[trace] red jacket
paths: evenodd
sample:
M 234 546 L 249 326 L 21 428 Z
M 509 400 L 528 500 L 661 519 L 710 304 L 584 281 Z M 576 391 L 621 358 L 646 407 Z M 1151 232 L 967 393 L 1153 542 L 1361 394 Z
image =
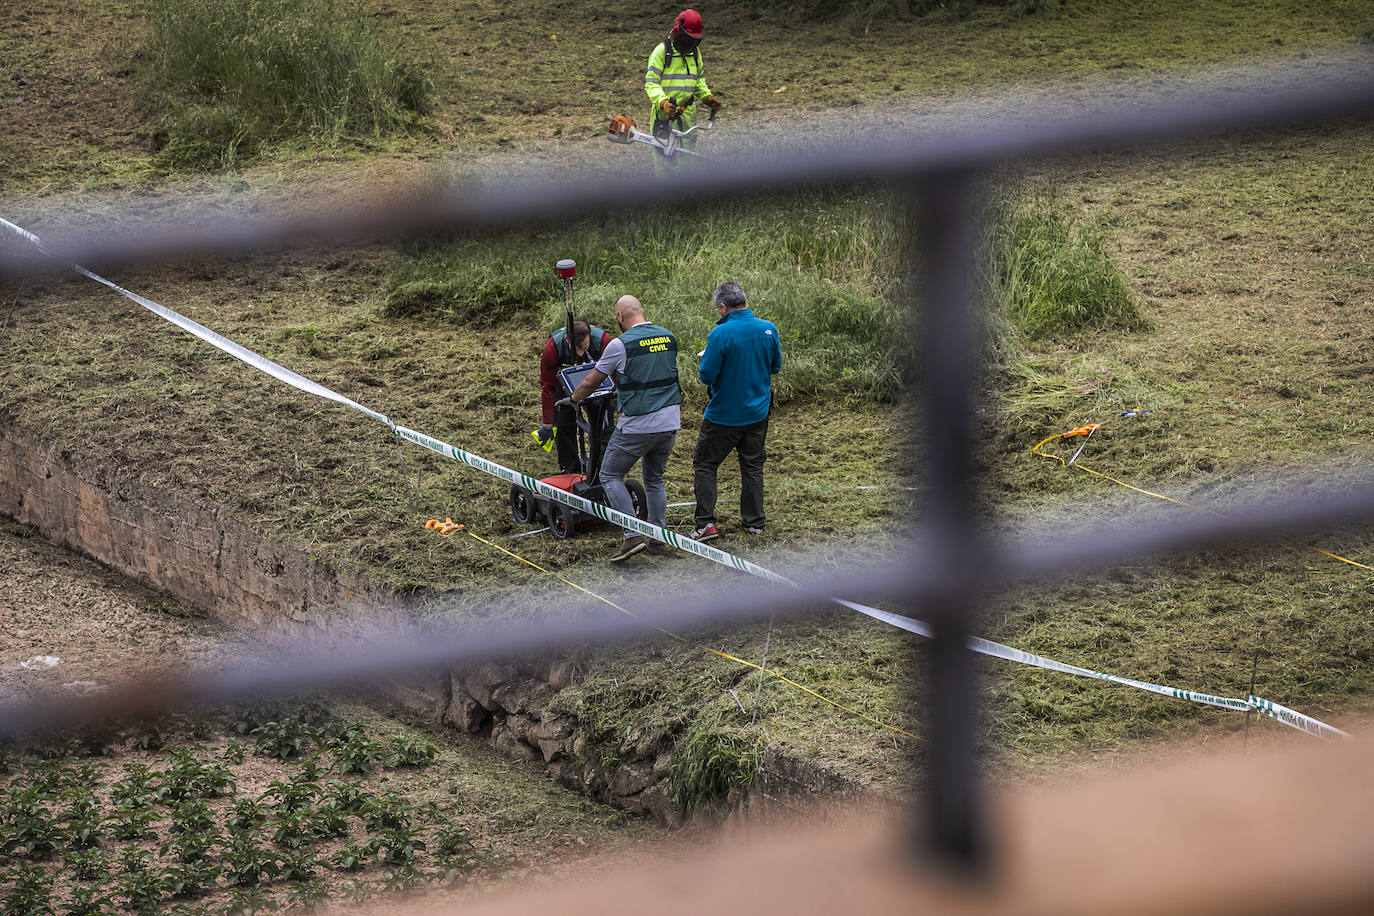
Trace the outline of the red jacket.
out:
M 554 404 L 559 398 L 557 374 L 560 368 L 557 350 L 551 335 L 546 341 L 540 359 L 541 415 L 541 425 L 552 425 L 552 415 Z M 608 332 L 603 332 L 600 349 L 603 353 L 612 339 Z

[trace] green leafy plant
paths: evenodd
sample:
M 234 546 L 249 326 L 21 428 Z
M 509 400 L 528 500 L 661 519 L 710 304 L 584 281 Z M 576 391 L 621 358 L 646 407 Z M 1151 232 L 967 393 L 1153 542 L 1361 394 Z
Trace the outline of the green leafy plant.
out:
M 161 846 L 159 851 L 161 855 L 173 854 L 180 861 L 190 863 L 206 860 L 215 846 L 223 842 L 223 836 L 218 829 L 212 827 L 201 829 L 189 829 L 184 827 L 179 831 L 174 827 L 173 837 Z
M 217 817 L 211 810 L 207 801 L 202 798 L 192 798 L 178 803 L 172 811 L 170 826 L 171 834 L 202 834 L 212 829 L 217 824 Z
M 252 733 L 255 743 L 255 753 L 260 756 L 265 756 L 287 761 L 299 756 L 315 736 L 315 731 L 297 720 L 286 720 L 281 722 L 268 722 L 255 728 Z
M 409 828 L 412 822 L 413 806 L 397 789 L 390 789 L 377 798 L 371 800 L 363 807 L 362 814 L 367 829 L 373 832 Z
M 419 828 L 409 827 L 392 827 L 380 831 L 376 836 L 376 848 L 382 862 L 389 865 L 414 865 L 416 852 L 426 849 L 426 844 L 417 838 L 420 832 Z
M 386 753 L 382 745 L 366 737 L 359 729 L 349 729 L 342 738 L 329 741 L 329 748 L 333 752 L 339 772 L 343 774 L 356 773 L 367 775 L 386 762 Z
M 6 916 L 52 916 L 53 910 L 51 902 L 52 880 L 42 867 L 19 864 L 0 878 L 0 885 L 8 883 L 10 887 L 9 893 L 0 899 L 1 909 Z
M 280 857 L 257 843 L 255 835 L 248 832 L 236 831 L 231 833 L 220 857 L 220 864 L 226 883 L 232 886 L 255 886 L 277 875 L 280 870 Z
M 293 778 L 297 781 L 306 782 L 316 782 L 322 774 L 323 766 L 322 756 L 318 752 L 306 757 L 301 758 L 299 762 L 299 773 Z
M 232 765 L 240 765 L 244 762 L 245 756 L 245 749 L 243 744 L 236 739 L 230 739 L 227 743 L 222 755 L 225 762 Z
M 274 905 L 273 897 L 262 887 L 255 885 L 233 889 L 229 904 L 225 910 L 225 916 L 254 916 L 265 911 L 270 911 Z
M 144 849 L 133 847 L 124 850 L 121 859 L 122 872 L 115 885 L 124 907 L 140 914 L 156 913 L 164 895 L 164 882 L 162 872 L 152 867 L 150 854 Z
M 126 778 L 112 784 L 109 789 L 109 799 L 118 808 L 152 807 L 156 802 L 153 784 L 158 777 L 148 766 L 140 763 L 132 763 L 125 766 Z
M 267 820 L 267 808 L 261 801 L 247 798 L 236 798 L 228 814 L 228 823 L 230 827 L 242 830 L 250 829 L 259 825 Z
M 343 811 L 350 814 L 357 814 L 364 810 L 367 804 L 374 796 L 363 788 L 361 781 L 357 780 L 349 780 L 343 781 L 331 780 L 325 785 L 326 799 Z
M 100 848 L 75 849 L 68 853 L 64 860 L 67 867 L 75 878 L 84 881 L 95 881 L 105 876 L 108 863 L 107 854 Z
M 43 860 L 66 843 L 65 832 L 51 810 L 48 800 L 49 793 L 34 785 L 11 791 L 0 814 L 0 821 L 8 829 L 0 844 L 0 853 L 17 853 L 35 859 Z
M 61 911 L 61 916 L 112 916 L 114 909 L 114 899 L 100 886 L 74 887 L 66 904 Z
M 200 762 L 194 749 L 177 747 L 167 752 L 174 762 L 152 782 L 153 795 L 159 801 L 164 803 L 189 799 L 219 798 L 232 793 L 235 788 L 234 776 L 224 767 L 215 763 L 205 764 Z
M 125 841 L 135 841 L 156 838 L 157 834 L 153 824 L 156 815 L 151 808 L 141 807 L 118 807 L 106 822 L 114 839 Z
M 313 852 L 307 849 L 292 849 L 282 854 L 280 877 L 284 880 L 292 882 L 309 881 L 314 880 L 318 874 L 319 863 Z
M 330 899 L 328 888 L 322 880 L 314 879 L 294 883 L 288 890 L 285 899 L 286 905 L 294 910 L 302 912 L 314 912 Z
M 152 720 L 138 723 L 127 735 L 126 741 L 130 747 L 147 751 L 158 750 L 164 747 L 171 736 L 170 722 L 165 720 Z
M 453 825 L 447 825 L 436 830 L 433 837 L 435 855 L 445 862 L 462 863 L 475 855 L 475 847 L 466 828 Z
M 217 880 L 221 870 L 218 866 L 203 859 L 199 859 L 171 865 L 161 871 L 161 885 L 166 894 L 173 898 L 191 898 L 201 896 L 215 889 Z
M 322 802 L 315 810 L 308 823 L 309 830 L 313 836 L 324 838 L 331 838 L 345 836 L 348 832 L 348 812 L 335 800 L 330 799 Z
M 279 814 L 308 813 L 315 800 L 321 797 L 323 791 L 317 783 L 305 781 L 284 780 L 273 780 L 261 795 L 259 800 L 276 799 L 273 810 Z
M 98 846 L 104 839 L 106 831 L 99 804 L 88 788 L 72 797 L 64 833 L 69 845 L 82 849 Z
M 424 766 L 432 761 L 437 752 L 436 745 L 416 736 L 407 734 L 397 734 L 390 739 L 388 761 L 391 766 Z
M 331 866 L 336 869 L 344 872 L 359 870 L 374 861 L 376 856 L 376 845 L 372 839 L 359 843 L 353 842 L 347 843 L 335 852 L 328 860 Z

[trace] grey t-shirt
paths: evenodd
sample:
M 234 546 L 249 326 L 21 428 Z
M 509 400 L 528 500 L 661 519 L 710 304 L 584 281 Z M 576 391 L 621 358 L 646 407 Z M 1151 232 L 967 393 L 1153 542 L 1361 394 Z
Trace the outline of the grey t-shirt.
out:
M 626 415 L 622 413 L 618 418 L 616 428 L 625 434 L 645 434 L 680 430 L 680 405 L 672 404 L 643 415 Z M 608 344 L 595 366 L 597 370 L 613 378 L 618 378 L 619 372 L 623 371 L 627 361 L 625 347 L 621 339 L 615 338 Z

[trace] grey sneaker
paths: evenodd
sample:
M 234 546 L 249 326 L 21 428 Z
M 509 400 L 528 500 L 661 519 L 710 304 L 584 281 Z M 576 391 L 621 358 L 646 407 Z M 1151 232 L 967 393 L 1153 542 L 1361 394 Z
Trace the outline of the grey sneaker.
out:
M 715 539 L 719 536 L 719 532 L 715 524 L 709 522 L 707 525 L 693 530 L 688 535 L 691 539 L 703 542 Z
M 623 540 L 621 545 L 617 552 L 610 557 L 610 561 L 614 563 L 621 562 L 646 548 L 647 542 L 645 536 L 634 536 Z
M 745 530 L 750 535 L 761 535 L 764 533 L 764 529 L 761 527 L 746 527 Z

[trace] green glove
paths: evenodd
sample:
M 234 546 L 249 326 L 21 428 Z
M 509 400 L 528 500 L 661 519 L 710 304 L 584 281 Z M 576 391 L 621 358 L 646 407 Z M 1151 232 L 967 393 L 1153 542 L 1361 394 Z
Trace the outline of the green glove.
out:
M 541 447 L 547 452 L 551 452 L 553 446 L 557 428 L 553 426 L 545 425 L 541 425 L 538 429 L 532 432 L 532 436 Z

